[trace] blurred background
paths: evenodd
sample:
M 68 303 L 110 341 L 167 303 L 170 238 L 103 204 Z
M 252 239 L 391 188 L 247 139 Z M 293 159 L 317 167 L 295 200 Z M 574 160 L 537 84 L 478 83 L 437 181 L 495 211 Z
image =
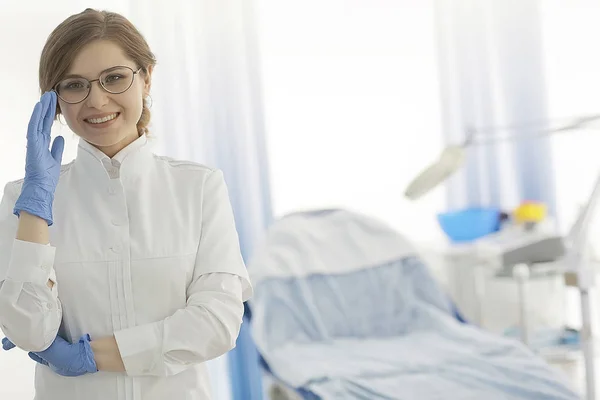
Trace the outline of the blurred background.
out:
M 461 171 L 416 201 L 405 198 L 405 187 L 450 144 L 462 143 L 469 127 L 517 126 L 512 135 L 525 135 L 580 116 L 600 114 L 600 53 L 595 50 L 600 31 L 600 1 L 586 0 L 55 0 L 51 2 L 4 0 L 0 11 L 0 88 L 0 184 L 23 177 L 26 128 L 33 106 L 40 96 L 37 77 L 39 57 L 47 36 L 63 19 L 88 7 L 123 13 L 142 31 L 158 60 L 152 88 L 152 129 L 157 153 L 222 167 L 231 192 L 246 261 L 272 222 L 292 212 L 329 208 L 352 210 L 386 222 L 416 245 L 434 274 L 469 317 L 481 303 L 485 304 L 481 326 L 500 335 L 518 323 L 519 296 L 515 285 L 489 277 L 482 297 L 474 298 L 463 285 L 477 278 L 454 270 L 448 255 L 454 245 L 437 222 L 439 213 L 476 207 L 495 207 L 509 213 L 528 200 L 544 205 L 558 233 L 566 233 L 589 195 L 600 167 L 600 133 L 592 126 L 555 135 L 509 140 L 474 148 Z M 269 389 L 270 382 L 258 362 L 248 322 L 234 352 L 210 363 L 215 399 L 253 399 Z M 530 309 L 537 325 L 581 327 L 577 291 L 566 287 L 560 275 L 533 282 Z M 33 365 L 24 353 L 0 353 L 0 398 L 19 400 L 33 398 Z M 64 164 L 75 157 L 78 140 L 66 125 L 56 122 L 52 134 L 66 137 Z M 540 128 L 519 129 L 536 120 Z M 600 221 L 591 225 L 594 232 L 600 232 Z

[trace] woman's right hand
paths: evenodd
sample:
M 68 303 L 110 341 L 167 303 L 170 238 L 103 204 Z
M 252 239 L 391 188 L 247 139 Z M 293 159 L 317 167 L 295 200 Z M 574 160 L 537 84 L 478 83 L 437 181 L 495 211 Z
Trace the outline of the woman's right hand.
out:
M 40 100 L 35 106 L 28 126 L 25 176 L 21 192 L 14 208 L 14 214 L 19 215 L 22 210 L 45 220 L 49 226 L 53 224 L 52 207 L 55 192 L 60 175 L 62 156 L 64 148 L 64 139 L 61 135 L 55 138 L 50 151 L 51 129 L 55 117 L 57 98 L 54 90 L 43 94 Z

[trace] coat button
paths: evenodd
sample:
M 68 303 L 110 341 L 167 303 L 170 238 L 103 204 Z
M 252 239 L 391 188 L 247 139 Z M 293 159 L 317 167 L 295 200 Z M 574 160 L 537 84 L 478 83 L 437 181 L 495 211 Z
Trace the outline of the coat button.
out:
M 110 247 L 110 250 L 115 253 L 120 253 L 122 248 L 121 247 L 121 246 L 117 244 Z
M 112 195 L 116 194 L 116 190 L 115 188 L 111 186 L 112 187 L 110 187 L 107 189 L 108 193 Z

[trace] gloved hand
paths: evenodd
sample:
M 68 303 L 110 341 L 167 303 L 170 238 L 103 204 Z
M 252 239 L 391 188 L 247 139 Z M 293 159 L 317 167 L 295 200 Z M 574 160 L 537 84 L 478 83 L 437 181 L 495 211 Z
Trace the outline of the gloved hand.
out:
M 98 371 L 95 361 L 93 352 L 89 343 L 91 339 L 88 334 L 81 336 L 78 342 L 71 344 L 58 335 L 55 340 L 49 348 L 40 352 L 32 352 L 28 353 L 31 359 L 41 364 L 48 366 L 51 370 L 60 375 L 72 377 L 83 375 L 87 373 L 93 373 Z M 5 338 L 2 340 L 3 350 L 9 350 L 16 347 L 9 339 Z
M 45 219 L 49 226 L 53 224 L 52 211 L 55 190 L 59 179 L 64 143 L 64 139 L 61 135 L 55 139 L 50 150 L 51 130 L 56 110 L 57 97 L 54 91 L 44 93 L 40 100 L 35 106 L 28 126 L 25 176 L 21 193 L 14 208 L 15 215 L 20 215 L 21 210 Z
M 5 337 L 5 338 L 2 339 L 2 345 L 4 350 L 9 350 L 16 347 L 9 339 Z

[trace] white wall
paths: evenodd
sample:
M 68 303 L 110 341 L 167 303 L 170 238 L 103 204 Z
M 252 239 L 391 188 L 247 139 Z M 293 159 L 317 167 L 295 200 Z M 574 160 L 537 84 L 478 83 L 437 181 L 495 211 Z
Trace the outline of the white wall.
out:
M 600 114 L 600 52 L 595 50 L 600 32 L 600 3 L 594 0 L 548 0 L 543 3 L 546 75 L 548 98 L 549 114 L 558 117 L 588 114 Z M 596 175 L 600 170 L 600 159 L 597 154 L 600 147 L 600 123 L 595 123 L 595 130 L 587 130 L 555 137 L 553 151 L 555 172 L 557 180 L 557 198 L 561 221 L 566 227 L 577 213 L 577 204 L 585 201 L 591 190 Z
M 430 240 L 439 232 L 434 217 L 444 206 L 443 188 L 417 203 L 410 203 L 403 198 L 403 190 L 413 176 L 439 153 L 441 146 L 440 117 L 434 36 L 433 1 L 385 0 L 258 0 L 269 153 L 275 213 L 281 215 L 293 210 L 317 207 L 347 207 L 382 218 L 413 238 Z
M 3 3 L 0 15 L 0 52 L 5 56 L 0 67 L 3 94 L 0 98 L 0 122 L 0 157 L 2 168 L 0 168 L 0 185 L 4 186 L 7 181 L 22 178 L 24 171 L 26 131 L 33 107 L 39 98 L 38 75 L 39 56 L 46 39 L 52 30 L 66 15 L 61 6 L 61 1 L 46 6 L 40 5 L 25 7 L 22 2 L 9 0 L 7 4 Z M 65 161 L 73 159 L 75 147 L 71 132 L 67 128 L 55 123 L 52 135 L 64 134 L 66 140 Z

